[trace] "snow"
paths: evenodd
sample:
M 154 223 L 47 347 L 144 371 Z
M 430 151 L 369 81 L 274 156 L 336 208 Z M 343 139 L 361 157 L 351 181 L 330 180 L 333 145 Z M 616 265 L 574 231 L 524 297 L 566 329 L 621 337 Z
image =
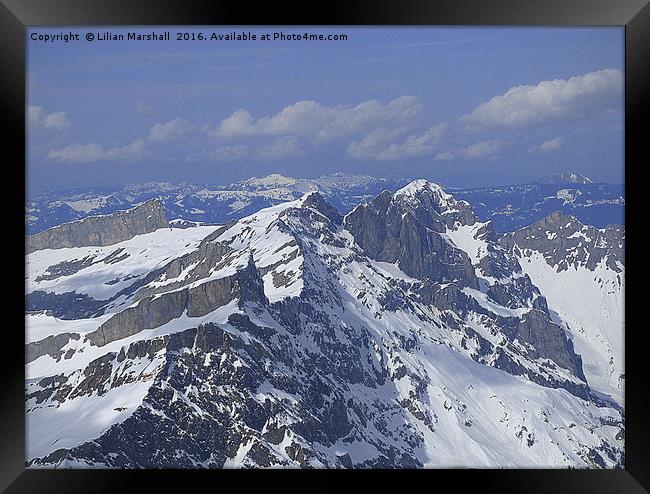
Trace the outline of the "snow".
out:
M 503 307 L 490 299 L 486 294 L 473 288 L 466 287 L 461 290 L 466 294 L 472 297 L 478 301 L 480 305 L 495 314 L 506 317 L 520 317 L 527 313 L 532 309 L 528 308 L 519 308 L 515 309 Z
M 136 276 L 142 276 L 174 259 L 194 250 L 202 240 L 219 227 L 213 226 L 201 226 L 184 229 L 163 228 L 150 233 L 136 236 L 131 239 L 113 245 L 101 247 L 83 247 L 39 250 L 26 256 L 27 286 L 27 293 L 39 290 L 60 294 L 73 291 L 100 300 L 107 300 L 134 282 Z M 97 262 L 120 249 L 124 249 L 116 256 L 129 255 L 124 260 L 113 263 L 98 262 L 73 274 L 49 280 L 35 280 L 48 273 L 48 268 L 63 262 L 83 259 L 91 255 Z
M 623 403 L 623 383 L 619 381 L 619 375 L 624 373 L 624 267 L 619 264 L 623 272 L 617 273 L 607 267 L 604 258 L 593 272 L 583 266 L 570 266 L 569 269 L 558 272 L 556 267 L 549 265 L 541 253 L 534 251 L 519 260 L 522 268 L 547 299 L 549 309 L 557 313 L 558 317 L 568 325 L 568 330 L 573 340 L 576 352 L 582 356 L 584 373 L 590 386 L 594 389 L 612 397 L 619 403 Z
M 258 178 L 254 177 L 245 181 L 246 184 L 257 186 L 281 186 L 292 185 L 296 183 L 296 179 L 284 176 L 280 174 L 275 173 L 269 175 L 265 177 Z
M 455 229 L 448 229 L 446 233 L 447 237 L 451 240 L 456 247 L 467 253 L 471 260 L 473 265 L 477 266 L 480 261 L 488 252 L 488 244 L 484 239 L 478 238 L 478 232 L 488 224 L 477 222 L 472 225 L 462 225 L 458 222 L 455 226 Z
M 432 193 L 439 207 L 447 209 L 451 208 L 455 201 L 453 197 L 444 191 L 441 186 L 423 179 L 419 179 L 411 182 L 407 185 L 397 191 L 394 195 L 395 198 L 404 198 L 410 202 L 416 202 L 419 195 L 423 192 L 428 192 Z
M 83 334 L 91 332 L 95 330 L 105 321 L 112 316 L 109 314 L 96 318 L 86 319 L 64 320 L 42 313 L 25 315 L 25 326 L 26 330 L 25 339 L 25 343 L 36 342 L 48 337 L 64 333 L 76 333 Z
M 417 282 L 418 280 L 407 275 L 399 268 L 398 263 L 392 263 L 376 261 L 373 260 L 372 263 L 381 272 L 393 278 L 402 280 L 410 282 Z
M 98 437 L 113 425 L 127 419 L 141 403 L 152 383 L 152 381 L 126 384 L 111 390 L 101 397 L 95 394 L 88 396 L 81 396 L 70 400 L 66 400 L 57 407 L 47 407 L 33 409 L 26 414 L 26 455 L 27 459 L 45 456 L 60 448 L 68 448 L 73 447 L 89 439 Z
M 242 209 L 250 205 L 250 202 L 241 200 L 242 199 L 238 199 L 229 205 L 229 208 L 233 211 L 237 211 Z
M 160 336 L 168 335 L 199 326 L 206 323 L 225 324 L 229 315 L 238 311 L 236 299 L 204 316 L 198 317 L 188 317 L 185 312 L 178 318 L 172 320 L 156 328 L 146 329 L 128 337 L 113 341 L 103 346 L 95 346 L 82 339 L 72 340 L 64 347 L 64 351 L 72 348 L 75 352 L 70 359 L 61 359 L 58 363 L 49 355 L 42 356 L 26 365 L 26 379 L 30 380 L 37 379 L 51 375 L 52 368 L 56 368 L 57 372 L 67 374 L 79 369 L 83 369 L 92 361 L 110 352 L 118 353 L 123 348 L 127 349 L 131 343 L 150 339 Z M 71 321 L 72 326 L 76 321 Z
M 555 198 L 563 200 L 563 205 L 573 204 L 578 196 L 581 195 L 581 192 L 577 190 L 567 189 L 560 189 L 556 194 Z
M 95 198 L 73 201 L 63 201 L 63 204 L 65 204 L 72 208 L 73 210 L 85 213 L 89 213 L 94 210 L 102 207 L 106 205 L 111 196 L 100 196 Z

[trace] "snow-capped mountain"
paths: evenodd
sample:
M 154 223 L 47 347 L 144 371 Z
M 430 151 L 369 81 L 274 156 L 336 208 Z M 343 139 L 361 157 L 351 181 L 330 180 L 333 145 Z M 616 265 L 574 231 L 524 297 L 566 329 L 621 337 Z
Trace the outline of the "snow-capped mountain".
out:
M 313 179 L 297 179 L 275 174 L 259 178 L 252 178 L 226 186 L 205 186 L 185 184 L 154 183 L 131 185 L 118 190 L 100 189 L 79 192 L 51 194 L 30 199 L 26 208 L 26 226 L 30 234 L 91 215 L 109 214 L 119 210 L 125 210 L 155 198 L 159 199 L 168 218 L 180 227 L 189 222 L 209 224 L 220 224 L 240 219 L 269 206 L 299 199 L 305 192 L 318 191 L 342 214 L 346 214 L 358 205 L 369 200 L 385 190 L 394 192 L 411 181 L 405 178 L 378 178 L 367 176 L 338 173 Z M 624 197 L 622 185 L 594 184 L 587 178 L 572 173 L 543 179 L 534 184 L 472 189 L 451 189 L 456 198 L 468 201 L 482 221 L 490 220 L 496 232 L 509 232 L 535 223 L 554 211 L 561 211 L 575 216 L 585 224 L 602 227 L 612 224 L 623 224 Z
M 572 306 L 564 313 L 553 310 L 546 292 L 521 265 L 527 260 L 509 239 L 499 238 L 489 222 L 480 222 L 470 206 L 431 182 L 418 179 L 393 193 L 383 192 L 344 216 L 315 190 L 221 226 L 164 227 L 107 245 L 39 249 L 27 255 L 26 352 L 27 461 L 29 466 L 90 467 L 445 467 L 619 467 L 624 464 L 622 407 L 592 386 L 575 341 Z
M 577 351 L 583 358 L 584 371 L 591 388 L 616 399 L 618 403 L 623 403 L 624 367 L 624 258 L 625 236 L 623 227 L 613 225 L 600 229 L 581 224 L 576 218 L 558 213 L 554 213 L 536 224 L 503 236 L 500 241 L 502 245 L 516 255 L 524 271 L 546 296 L 549 309 L 556 314 L 572 337 Z

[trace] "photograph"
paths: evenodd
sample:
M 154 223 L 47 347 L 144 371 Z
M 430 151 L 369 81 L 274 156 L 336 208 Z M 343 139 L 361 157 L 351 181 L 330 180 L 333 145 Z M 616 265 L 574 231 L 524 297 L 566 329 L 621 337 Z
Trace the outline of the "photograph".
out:
M 626 105 L 626 26 L 94 25 L 30 25 L 25 28 L 25 328 L 24 399 L 26 469 L 626 469 L 625 325 Z

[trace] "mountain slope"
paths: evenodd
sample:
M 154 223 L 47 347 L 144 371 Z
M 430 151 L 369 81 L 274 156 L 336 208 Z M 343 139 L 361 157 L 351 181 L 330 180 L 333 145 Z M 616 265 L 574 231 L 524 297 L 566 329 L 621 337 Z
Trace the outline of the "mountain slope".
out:
M 392 195 L 383 194 L 343 218 L 318 192 L 268 208 L 226 226 L 163 230 L 167 236 L 154 257 L 138 236 L 112 249 L 124 248 L 131 256 L 112 263 L 96 263 L 52 280 L 52 262 L 79 261 L 90 254 L 81 248 L 34 252 L 28 256 L 28 339 L 41 354 L 27 364 L 28 464 L 34 466 L 185 467 L 267 466 L 390 467 L 447 466 L 621 466 L 623 462 L 623 412 L 597 398 L 584 380 L 581 361 L 560 325 L 552 320 L 543 295 L 522 271 L 515 257 L 500 245 L 488 225 L 478 222 L 468 205 L 455 200 L 433 183 L 418 181 Z M 391 223 L 378 247 L 362 228 L 379 228 Z M 44 344 L 52 327 L 65 343 Z M 142 257 L 142 268 L 129 279 L 129 264 Z M 444 259 L 433 270 L 425 260 Z M 69 421 L 74 417 L 83 417 L 83 427 Z
M 538 223 L 502 237 L 499 242 L 506 248 L 513 251 L 520 261 L 522 268 L 546 296 L 550 309 L 561 319 L 573 338 L 577 350 L 583 357 L 585 373 L 592 388 L 614 398 L 617 402 L 622 403 L 624 380 L 624 258 L 625 236 L 623 227 L 613 225 L 600 229 L 584 225 L 575 218 L 558 213 L 554 213 Z

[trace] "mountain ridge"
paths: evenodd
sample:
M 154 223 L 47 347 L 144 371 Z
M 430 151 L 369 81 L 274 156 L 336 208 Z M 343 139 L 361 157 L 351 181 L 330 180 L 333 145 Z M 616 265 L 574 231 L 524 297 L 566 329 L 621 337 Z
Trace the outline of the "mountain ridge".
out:
M 502 245 L 489 223 L 479 221 L 469 205 L 427 182 L 419 182 L 405 192 L 383 193 L 343 216 L 318 192 L 305 193 L 297 200 L 280 203 L 225 225 L 156 230 L 110 246 L 32 252 L 28 257 L 28 345 L 59 335 L 66 343 L 42 350 L 27 366 L 28 465 L 71 467 L 271 467 L 571 466 L 612 467 L 623 465 L 623 410 L 600 399 L 591 389 L 566 328 L 548 308 L 545 296 L 522 268 L 516 255 Z M 94 313 L 65 319 L 49 315 L 72 296 L 74 307 L 89 303 Z M 83 410 L 87 419 L 73 431 L 67 417 Z M 429 263 L 441 257 L 457 263 L 432 269 Z M 96 332 L 107 324 L 118 331 Z

